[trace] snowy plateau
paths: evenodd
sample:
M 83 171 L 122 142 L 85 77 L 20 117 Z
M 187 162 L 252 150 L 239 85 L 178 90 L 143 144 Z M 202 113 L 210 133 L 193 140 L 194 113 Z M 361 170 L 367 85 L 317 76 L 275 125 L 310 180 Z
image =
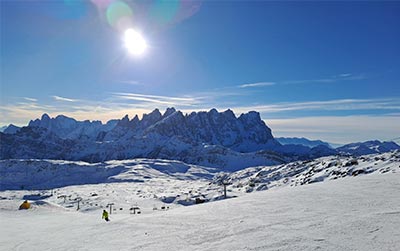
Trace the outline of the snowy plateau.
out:
M 131 120 L 127 117 L 102 124 L 98 121 L 78 121 L 61 115 L 54 118 L 45 115 L 21 128 L 12 126 L 0 133 L 0 250 L 277 250 L 400 250 L 400 147 L 394 142 L 369 141 L 332 148 L 324 144 L 310 147 L 296 144 L 282 145 L 272 136 L 272 132 L 254 111 L 237 117 L 229 110 L 221 113 L 215 110 L 186 114 L 170 108 L 163 114 L 156 110 L 140 119 L 136 116 Z M 17 210 L 24 200 L 31 202 L 31 209 Z M 101 219 L 104 208 L 110 212 L 110 222 Z

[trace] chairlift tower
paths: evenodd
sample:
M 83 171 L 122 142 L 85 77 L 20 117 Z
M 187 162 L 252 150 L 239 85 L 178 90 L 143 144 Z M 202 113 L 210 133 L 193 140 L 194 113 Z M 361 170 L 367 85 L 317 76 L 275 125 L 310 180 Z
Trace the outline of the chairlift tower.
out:
M 82 201 L 82 198 L 81 197 L 77 197 L 76 199 L 75 197 L 75 200 L 77 204 L 77 212 L 80 208 L 80 201 Z
M 112 206 L 115 204 L 113 203 L 109 203 L 105 206 L 108 207 L 109 207 L 110 214 L 112 214 Z
M 225 180 L 224 179 L 221 183 L 224 187 L 224 198 L 228 198 L 227 197 L 226 187 L 229 185 L 231 185 L 231 183 Z

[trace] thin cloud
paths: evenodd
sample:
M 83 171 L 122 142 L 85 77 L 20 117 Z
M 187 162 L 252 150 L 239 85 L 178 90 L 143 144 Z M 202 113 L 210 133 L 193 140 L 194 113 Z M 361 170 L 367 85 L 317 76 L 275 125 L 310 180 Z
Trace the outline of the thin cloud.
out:
M 28 101 L 35 102 L 39 101 L 36 99 L 27 97 L 23 97 L 23 99 L 27 100 Z
M 237 87 L 241 88 L 245 88 L 258 87 L 271 86 L 277 84 L 274 82 L 256 82 L 258 83 L 253 83 L 240 85 Z
M 342 74 L 335 75 L 324 78 L 310 79 L 291 80 L 272 82 L 259 82 L 255 83 L 243 84 L 236 87 L 243 88 L 260 87 L 276 85 L 283 84 L 295 84 L 316 83 L 333 83 L 343 81 L 349 81 L 362 80 L 367 79 L 367 75 L 363 74 L 342 73 Z
M 122 81 L 117 81 L 120 83 L 134 85 L 143 85 L 141 82 L 133 80 L 120 80 Z
M 54 100 L 59 101 L 73 102 L 77 102 L 79 100 L 67 98 L 58 96 L 52 96 Z
M 320 101 L 300 102 L 281 103 L 269 105 L 260 105 L 252 106 L 236 107 L 235 110 L 243 112 L 253 110 L 261 112 L 272 113 L 276 113 L 290 111 L 312 110 L 321 111 L 336 111 L 341 110 L 345 111 L 358 110 L 400 110 L 400 99 L 339 99 L 337 100 Z
M 141 102 L 157 104 L 166 105 L 183 105 L 190 106 L 199 103 L 199 98 L 191 97 L 175 97 L 167 96 L 149 95 L 133 93 L 113 93 L 114 97 L 118 99 L 127 100 L 132 100 Z
M 363 80 L 368 78 L 365 74 L 355 74 L 347 73 L 343 73 L 341 74 L 332 76 L 325 78 L 316 79 L 296 80 L 283 81 L 280 83 L 285 84 L 294 84 L 313 83 L 332 83 L 342 81 L 346 81 Z

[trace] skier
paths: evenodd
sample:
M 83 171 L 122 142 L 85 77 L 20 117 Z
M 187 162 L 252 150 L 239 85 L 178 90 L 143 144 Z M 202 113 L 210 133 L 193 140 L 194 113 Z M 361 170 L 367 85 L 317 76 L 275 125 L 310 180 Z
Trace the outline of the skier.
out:
M 103 210 L 102 219 L 106 219 L 104 220 L 108 222 L 109 220 L 108 216 L 108 212 L 105 210 Z

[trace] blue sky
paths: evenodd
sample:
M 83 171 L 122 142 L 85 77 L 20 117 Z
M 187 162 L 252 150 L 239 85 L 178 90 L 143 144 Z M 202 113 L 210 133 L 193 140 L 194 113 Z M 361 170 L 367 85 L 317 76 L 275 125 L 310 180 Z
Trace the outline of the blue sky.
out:
M 185 112 L 207 110 L 214 107 L 221 111 L 230 108 L 237 114 L 253 110 L 257 110 L 276 136 L 301 136 L 341 143 L 374 139 L 389 140 L 400 136 L 400 15 L 400 2 L 325 2 L 302 2 L 156 1 L 127 1 L 95 0 L 82 2 L 70 1 L 0 1 L 1 13 L 1 68 L 0 125 L 10 124 L 23 125 L 45 113 L 55 116 L 62 113 L 80 120 L 89 119 L 106 121 L 113 118 L 120 118 L 127 114 L 131 117 L 157 108 L 162 109 L 173 106 Z M 146 39 L 148 47 L 142 56 L 130 55 L 124 46 L 122 37 L 126 28 L 138 30 Z

